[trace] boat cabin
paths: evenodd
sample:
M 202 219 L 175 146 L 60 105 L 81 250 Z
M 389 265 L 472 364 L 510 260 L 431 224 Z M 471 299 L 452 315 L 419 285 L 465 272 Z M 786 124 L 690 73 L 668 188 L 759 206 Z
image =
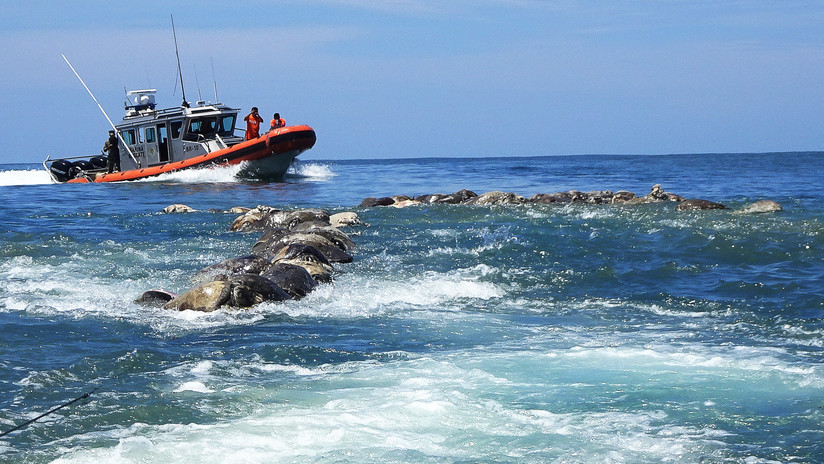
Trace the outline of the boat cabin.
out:
M 123 120 L 116 127 L 120 136 L 119 145 L 122 171 L 145 168 L 162 164 L 184 160 L 223 149 L 243 141 L 243 137 L 235 135 L 235 125 L 239 109 L 231 108 L 219 103 L 209 104 L 199 100 L 194 108 L 186 103 L 178 108 L 156 109 L 155 96 L 156 89 L 128 91 Z

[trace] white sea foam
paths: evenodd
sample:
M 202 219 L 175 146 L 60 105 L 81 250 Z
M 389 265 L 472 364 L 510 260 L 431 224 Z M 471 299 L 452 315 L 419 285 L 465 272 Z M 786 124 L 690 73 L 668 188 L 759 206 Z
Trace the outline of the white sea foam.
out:
M 183 170 L 164 174 L 155 177 L 139 180 L 135 182 L 147 182 L 202 183 L 228 183 L 237 182 L 240 174 L 246 166 L 246 162 L 235 165 Z M 16 170 L 0 171 L 0 186 L 52 184 L 52 180 L 49 174 L 43 169 L 30 169 L 28 170 Z M 328 180 L 336 175 L 328 165 L 303 162 L 296 160 L 287 172 L 287 176 L 302 178 L 311 181 Z
M 502 297 L 506 292 L 494 283 L 478 280 L 487 272 L 491 272 L 488 266 L 482 265 L 468 269 L 461 269 L 444 273 L 431 271 L 409 278 L 381 278 L 353 275 L 341 276 L 336 283 L 319 286 L 305 298 L 293 304 L 273 306 L 269 309 L 278 309 L 292 316 L 366 317 L 390 313 L 404 313 L 409 310 L 420 309 L 434 309 L 445 310 L 464 300 L 488 300 Z
M 657 372 L 663 369 L 675 369 L 686 377 L 716 376 L 716 381 L 722 383 L 744 381 L 748 379 L 759 379 L 769 376 L 778 376 L 786 384 L 801 387 L 815 387 L 824 385 L 824 369 L 804 363 L 795 362 L 790 354 L 784 348 L 758 347 L 713 347 L 696 344 L 673 345 L 669 344 L 651 344 L 647 347 L 617 346 L 597 346 L 580 337 L 581 344 L 563 352 L 551 352 L 552 359 L 569 359 L 569 362 L 593 366 L 609 366 L 608 369 L 623 369 L 640 372 Z M 616 343 L 617 341 L 601 339 L 601 343 Z
M 33 257 L 21 256 L 0 261 L 0 310 L 30 311 L 41 314 L 57 314 L 78 318 L 102 314 L 113 318 L 131 320 L 138 324 L 148 324 L 161 332 L 226 325 L 252 324 L 266 316 L 262 311 L 218 311 L 212 314 L 193 311 L 171 311 L 141 307 L 133 301 L 150 288 L 165 288 L 181 292 L 193 286 L 191 279 L 192 272 L 179 267 L 177 262 L 189 266 L 200 259 L 210 262 L 217 262 L 199 248 L 187 252 L 185 247 L 180 247 L 172 254 L 161 249 L 159 253 L 131 246 L 121 247 L 114 243 L 104 242 L 96 253 L 85 255 Z M 166 270 L 157 269 L 159 255 Z M 226 242 L 209 246 L 226 248 Z
M 207 360 L 198 362 L 191 370 L 191 373 L 197 375 L 203 375 L 208 374 L 213 367 L 214 362 Z
M 190 381 L 184 383 L 174 390 L 176 393 L 189 391 L 193 392 L 202 393 L 214 393 L 214 390 L 210 389 L 203 383 L 199 381 Z
M 684 426 L 660 409 L 641 409 L 634 411 L 591 410 L 576 404 L 561 406 L 560 392 L 537 374 L 520 388 L 542 393 L 550 403 L 559 403 L 558 410 L 548 407 L 524 406 L 496 399 L 499 389 L 513 386 L 509 375 L 529 375 L 526 371 L 508 369 L 504 366 L 522 362 L 523 353 L 500 354 L 496 365 L 479 368 L 471 365 L 488 363 L 488 355 L 466 352 L 439 359 L 426 357 L 391 363 L 357 363 L 351 371 L 330 372 L 309 380 L 305 388 L 237 389 L 235 395 L 248 391 L 257 405 L 251 412 L 205 424 L 133 425 L 96 434 L 97 442 L 116 441 L 115 445 L 84 448 L 92 436 L 75 437 L 76 448 L 68 449 L 56 463 L 110 462 L 225 462 L 227 456 L 238 462 L 359 462 L 464 461 L 563 461 L 598 462 L 611 461 L 694 461 L 701 457 L 723 456 L 725 430 Z M 190 380 L 187 391 L 200 392 L 206 385 Z
M 33 169 L 31 170 L 18 170 L 0 171 L 0 186 L 28 185 L 51 184 L 52 182 L 50 175 L 43 169 Z
M 426 232 L 436 237 L 445 237 L 457 239 L 459 235 L 459 231 L 455 229 L 449 228 L 451 229 L 430 229 Z
M 804 343 L 810 346 L 820 347 L 824 346 L 824 329 L 820 329 L 810 330 L 802 326 L 789 324 L 785 324 L 780 327 L 785 333 L 793 337 L 796 342 Z
M 478 256 L 485 252 L 490 251 L 499 250 L 508 243 L 519 243 L 518 237 L 511 233 L 511 227 L 503 226 L 504 227 L 471 229 L 466 232 L 473 237 L 478 237 L 483 241 L 480 245 L 472 247 L 467 247 L 461 246 L 458 242 L 463 232 L 455 230 L 435 229 L 428 230 L 427 233 L 439 238 L 447 238 L 454 237 L 455 241 L 455 246 L 449 246 L 433 247 L 427 250 L 427 256 L 448 255 L 459 255 Z
M 37 388 L 41 388 L 47 385 L 60 383 L 62 381 L 76 381 L 80 380 L 77 376 L 69 372 L 53 370 L 49 370 L 45 371 L 35 371 L 29 372 L 27 376 L 16 382 L 17 385 Z
M 580 212 L 581 219 L 602 219 L 616 217 L 616 214 L 613 209 L 599 208 L 590 208 Z
M 295 160 L 287 172 L 287 176 L 301 177 L 311 181 L 322 181 L 330 179 L 337 176 L 328 165 L 320 164 L 313 162 L 308 162 L 299 160 Z
M 190 183 L 232 183 L 244 180 L 243 173 L 248 163 L 240 163 L 235 165 L 183 170 L 165 174 L 140 181 L 141 182 L 167 182 Z M 325 165 L 295 161 L 287 171 L 286 178 L 294 177 L 309 181 L 322 181 L 337 176 L 329 167 Z
M 690 300 L 680 304 L 663 305 L 651 303 L 645 304 L 620 299 L 600 298 L 586 298 L 581 300 L 565 300 L 557 301 L 525 302 L 529 310 L 540 312 L 591 312 L 595 313 L 606 312 L 613 312 L 617 308 L 623 308 L 628 311 L 636 312 L 646 312 L 660 316 L 679 318 L 686 318 L 693 321 L 706 321 L 715 325 L 716 320 L 707 320 L 708 317 L 722 317 L 731 315 L 731 309 L 711 302 Z M 575 274 L 570 270 L 553 276 L 553 284 L 562 285 L 568 278 L 567 274 Z M 682 322 L 687 325 L 690 322 Z
M 109 276 L 89 274 L 88 269 L 112 267 L 108 262 L 114 259 L 124 262 L 119 256 L 108 256 L 105 251 L 98 255 L 51 264 L 29 258 L 14 258 L 0 264 L 0 304 L 7 310 L 29 310 L 44 314 L 59 314 L 80 317 L 96 314 L 105 314 L 114 318 L 132 320 L 139 324 L 147 324 L 160 332 L 206 328 L 228 325 L 247 325 L 257 323 L 273 313 L 281 313 L 296 317 L 306 316 L 339 317 L 368 317 L 382 314 L 402 313 L 411 309 L 459 310 L 467 300 L 485 301 L 505 296 L 505 290 L 484 278 L 497 273 L 497 269 L 484 265 L 441 273 L 432 271 L 413 277 L 383 277 L 343 273 L 334 284 L 323 284 L 303 300 L 261 304 L 249 310 L 220 309 L 210 313 L 195 311 L 173 311 L 141 307 L 133 301 L 146 290 L 171 283 L 174 291 L 182 291 L 192 286 L 188 273 L 183 271 L 161 272 L 156 276 L 151 273 L 138 279 L 124 279 L 120 276 L 132 273 L 124 263 L 118 266 L 118 274 Z M 138 256 L 134 262 L 134 272 L 143 274 L 142 258 Z M 187 256 L 176 256 L 176 260 L 187 260 Z
M 182 170 L 163 174 L 158 176 L 138 181 L 139 182 L 165 182 L 188 183 L 229 183 L 236 182 L 239 174 L 245 166 L 245 162 L 240 164 L 214 167 Z

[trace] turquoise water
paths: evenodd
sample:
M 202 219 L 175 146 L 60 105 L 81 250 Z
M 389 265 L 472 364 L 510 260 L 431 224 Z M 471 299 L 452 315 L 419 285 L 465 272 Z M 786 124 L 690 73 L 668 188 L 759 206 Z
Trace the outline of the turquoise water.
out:
M 0 165 L 0 331 L 0 433 L 90 391 L 90 396 L 0 439 L 0 460 L 7 462 L 353 462 L 535 462 L 824 462 L 824 227 L 824 153 L 748 155 L 606 156 L 348 161 L 304 161 L 280 184 L 239 181 L 230 170 L 200 171 L 121 185 L 51 185 L 36 165 Z M 186 291 L 196 270 L 230 257 L 246 254 L 258 234 L 227 232 L 235 215 L 210 210 L 259 205 L 355 210 L 370 226 L 347 229 L 358 246 L 353 264 L 339 264 L 337 278 L 300 301 L 262 304 L 248 311 L 172 312 L 138 306 L 132 300 L 150 288 Z M 569 190 L 630 190 L 643 195 L 656 183 L 673 193 L 721 202 L 735 209 L 762 198 L 780 202 L 784 212 L 740 216 L 727 211 L 678 212 L 672 204 L 638 205 L 415 206 L 401 209 L 356 207 L 367 196 L 506 190 L 526 196 Z M 187 214 L 159 214 L 165 205 L 181 202 L 201 211 Z

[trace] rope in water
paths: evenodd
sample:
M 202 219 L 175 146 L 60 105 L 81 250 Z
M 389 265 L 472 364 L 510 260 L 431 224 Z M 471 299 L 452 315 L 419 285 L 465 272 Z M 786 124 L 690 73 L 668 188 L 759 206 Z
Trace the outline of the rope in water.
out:
M 62 404 L 24 423 L 14 427 L 11 429 L 4 432 L 0 432 L 0 438 L 13 432 L 21 429 L 57 411 L 74 403 L 84 399 L 89 398 L 91 394 L 98 390 L 101 387 L 96 387 L 96 388 L 72 400 Z

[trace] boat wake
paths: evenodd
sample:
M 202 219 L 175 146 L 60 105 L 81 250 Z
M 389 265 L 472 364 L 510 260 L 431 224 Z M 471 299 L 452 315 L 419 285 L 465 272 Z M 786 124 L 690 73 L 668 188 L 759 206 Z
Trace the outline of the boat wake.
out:
M 39 169 L 25 169 L 21 170 L 16 170 L 0 171 L 0 186 L 31 185 L 50 184 L 52 183 L 49 175 L 45 170 Z
M 249 176 L 246 162 L 235 165 L 197 169 L 190 169 L 164 174 L 136 182 L 187 183 L 231 183 L 254 182 L 283 181 L 321 181 L 329 179 L 337 175 L 326 165 L 294 162 L 282 179 L 272 179 Z
M 145 183 L 225 183 L 270 181 L 272 179 L 264 179 L 252 177 L 243 174 L 246 163 L 215 168 L 190 169 L 164 174 L 155 177 L 134 181 Z M 284 176 L 285 181 L 325 181 L 338 176 L 328 165 L 295 161 Z M 52 184 L 51 178 L 44 169 L 22 169 L 0 170 L 0 186 L 33 185 Z
M 244 168 L 245 162 L 237 165 L 225 166 L 210 168 L 189 169 L 162 174 L 158 176 L 136 181 L 143 183 L 232 183 L 242 180 L 239 175 Z
M 305 179 L 313 181 L 321 181 L 328 180 L 338 175 L 327 165 L 303 162 L 299 160 L 295 160 L 290 167 L 285 176 L 287 178 L 296 178 Z

